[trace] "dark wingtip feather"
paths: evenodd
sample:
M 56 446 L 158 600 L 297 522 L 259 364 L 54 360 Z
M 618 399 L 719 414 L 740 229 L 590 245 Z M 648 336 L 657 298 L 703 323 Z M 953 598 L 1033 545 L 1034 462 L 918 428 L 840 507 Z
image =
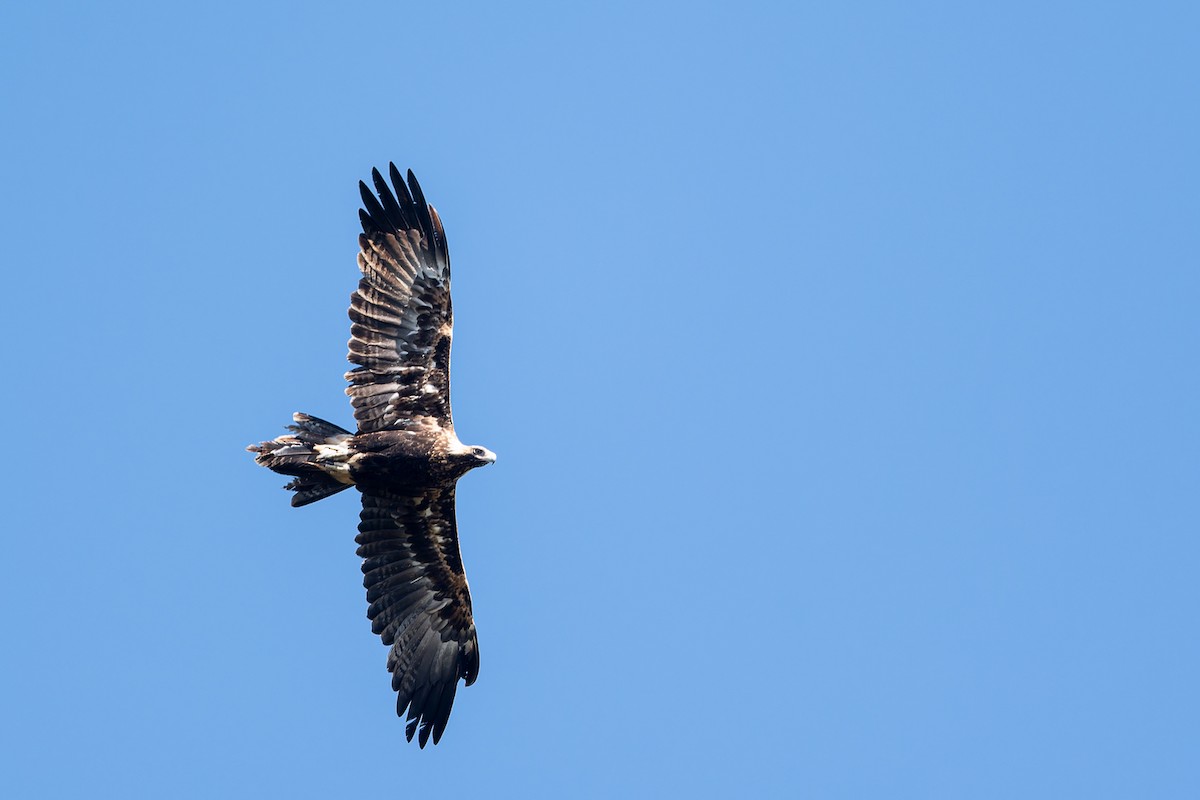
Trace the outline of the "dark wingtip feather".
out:
M 417 179 L 413 171 L 410 168 L 407 172 L 407 183 L 414 202 L 417 206 L 418 210 L 425 209 L 427 214 L 428 204 L 424 197 L 423 192 Z
M 464 686 L 471 686 L 477 678 L 480 666 L 480 659 L 477 639 L 473 634 L 470 639 L 464 643 L 460 651 L 460 674 L 464 681 Z
M 436 212 L 426 199 L 415 173 L 410 169 L 403 175 L 394 162 L 389 162 L 387 171 L 391 186 L 378 168 L 371 168 L 371 177 L 375 192 L 364 181 L 358 181 L 363 206 L 359 213 L 364 233 L 392 232 L 397 233 L 408 230 L 415 230 L 421 233 L 424 247 L 433 255 L 436 265 L 446 271 L 449 266 L 448 249 L 442 223 Z
M 419 746 L 422 750 L 425 747 L 429 740 L 431 732 L 431 725 L 427 719 L 420 725 Z
M 370 202 L 374 201 L 374 197 L 365 183 L 360 180 L 358 184 L 361 199 L 364 207 L 369 207 Z
M 388 223 L 388 219 L 383 207 L 379 201 L 364 182 L 359 181 L 360 194 L 362 198 L 365 209 L 370 217 L 375 229 L 384 229 Z
M 409 169 L 407 173 L 408 184 L 412 195 L 421 229 L 427 241 L 427 247 L 432 251 L 436 251 L 437 245 L 434 233 L 435 227 L 430 212 L 430 206 L 425 197 L 413 171 Z
M 412 204 L 413 200 L 402 176 L 399 170 L 394 163 L 389 162 L 389 175 L 392 183 L 395 188 L 398 200 L 403 204 Z
M 397 201 L 392 191 L 377 168 L 372 168 L 371 175 L 375 189 L 389 222 L 393 229 L 400 230 L 408 226 L 406 216 L 402 207 Z
M 457 675 L 444 684 L 435 710 L 432 716 L 433 728 L 433 743 L 437 745 L 446 728 L 456 693 L 458 681 Z

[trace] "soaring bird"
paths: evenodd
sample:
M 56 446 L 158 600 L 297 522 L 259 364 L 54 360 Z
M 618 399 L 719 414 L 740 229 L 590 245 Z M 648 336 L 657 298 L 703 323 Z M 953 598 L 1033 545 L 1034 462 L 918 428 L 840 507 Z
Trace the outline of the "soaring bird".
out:
M 361 492 L 362 508 L 357 538 L 372 629 L 390 649 L 387 660 L 400 717 L 407 711 L 406 736 L 410 742 L 419 729 L 419 747 L 441 740 L 461 678 L 468 687 L 478 677 L 479 655 L 470 594 L 460 553 L 455 517 L 455 492 L 458 479 L 473 468 L 495 463 L 496 455 L 486 448 L 462 444 L 454 433 L 449 394 L 449 366 L 452 331 L 449 255 L 442 223 L 435 209 L 427 203 L 411 169 L 406 183 L 393 163 L 389 168 L 392 186 L 373 168 L 374 193 L 362 182 L 358 265 L 363 275 L 350 301 L 351 335 L 348 360 L 357 366 L 346 374 L 358 431 L 353 433 L 316 417 L 296 412 L 289 434 L 248 447 L 260 465 L 294 478 L 288 485 L 292 506 L 303 506 L 353 486 Z

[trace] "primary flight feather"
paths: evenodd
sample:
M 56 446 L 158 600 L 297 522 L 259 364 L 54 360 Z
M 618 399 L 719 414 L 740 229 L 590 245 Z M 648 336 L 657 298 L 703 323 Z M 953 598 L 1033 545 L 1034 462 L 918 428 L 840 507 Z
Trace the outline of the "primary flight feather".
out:
M 406 738 L 418 737 L 419 745 L 439 741 L 447 723 L 459 680 L 470 686 L 478 674 L 479 654 L 468 586 L 459 549 L 454 505 L 456 481 L 470 469 L 495 462 L 495 455 L 484 447 L 463 445 L 455 436 L 449 398 L 449 362 L 453 323 L 448 250 L 440 218 L 409 170 L 406 182 L 394 164 L 389 167 L 391 187 L 378 170 L 372 170 L 373 190 L 360 181 L 362 200 L 358 263 L 362 277 L 350 303 L 351 334 L 348 359 L 357 366 L 346 374 L 357 427 L 355 434 L 315 417 L 297 413 L 287 435 L 249 447 L 259 464 L 291 477 L 292 505 L 303 506 L 355 485 L 363 496 L 357 541 L 373 630 L 390 649 L 387 661 L 400 717 L 407 713 Z

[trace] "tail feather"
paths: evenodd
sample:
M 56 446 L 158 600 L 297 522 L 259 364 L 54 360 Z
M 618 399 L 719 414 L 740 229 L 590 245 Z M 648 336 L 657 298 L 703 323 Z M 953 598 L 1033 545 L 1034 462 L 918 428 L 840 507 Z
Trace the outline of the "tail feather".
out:
M 299 412 L 293 415 L 294 424 L 287 426 L 292 433 L 278 437 L 274 440 L 248 446 L 246 450 L 256 453 L 256 462 L 274 471 L 294 478 L 285 488 L 294 492 L 291 503 L 295 507 L 303 506 L 351 487 L 346 461 L 350 451 L 337 447 L 347 442 L 353 434 L 331 423 Z M 317 450 L 317 445 L 324 446 L 322 450 Z
M 323 443 L 327 440 L 343 436 L 352 436 L 350 432 L 334 424 L 312 416 L 298 412 L 293 414 L 295 424 L 287 426 L 289 430 L 296 432 L 297 438 L 314 443 Z
M 343 484 L 327 477 L 323 479 L 296 478 L 283 487 L 294 492 L 290 502 L 293 507 L 300 507 L 306 505 L 337 493 L 349 488 L 352 484 Z

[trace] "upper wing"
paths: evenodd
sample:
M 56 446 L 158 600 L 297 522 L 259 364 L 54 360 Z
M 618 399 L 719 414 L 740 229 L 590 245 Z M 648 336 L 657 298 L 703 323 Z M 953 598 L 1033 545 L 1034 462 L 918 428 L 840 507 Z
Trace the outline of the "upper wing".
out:
M 436 211 L 428 205 L 412 172 L 408 171 L 408 187 L 393 163 L 389 168 L 395 195 L 377 169 L 371 172 L 378 198 L 360 181 L 360 190 L 365 208 L 359 210 L 362 227 L 358 263 L 363 276 L 351 299 L 349 314 L 352 324 L 348 360 L 360 366 L 345 374 L 360 432 L 407 428 L 431 423 L 450 428 L 449 365 L 452 330 L 449 257 L 443 227 Z
M 372 628 L 391 649 L 387 662 L 394 690 L 398 691 L 397 713 L 402 716 L 408 706 L 407 738 L 411 741 L 419 723 L 420 727 L 419 746 L 424 747 L 431 734 L 436 745 L 447 723 L 459 679 L 471 686 L 478 674 L 479 657 L 470 596 L 458 546 L 454 508 L 454 485 L 404 493 L 364 493 L 358 541 Z

